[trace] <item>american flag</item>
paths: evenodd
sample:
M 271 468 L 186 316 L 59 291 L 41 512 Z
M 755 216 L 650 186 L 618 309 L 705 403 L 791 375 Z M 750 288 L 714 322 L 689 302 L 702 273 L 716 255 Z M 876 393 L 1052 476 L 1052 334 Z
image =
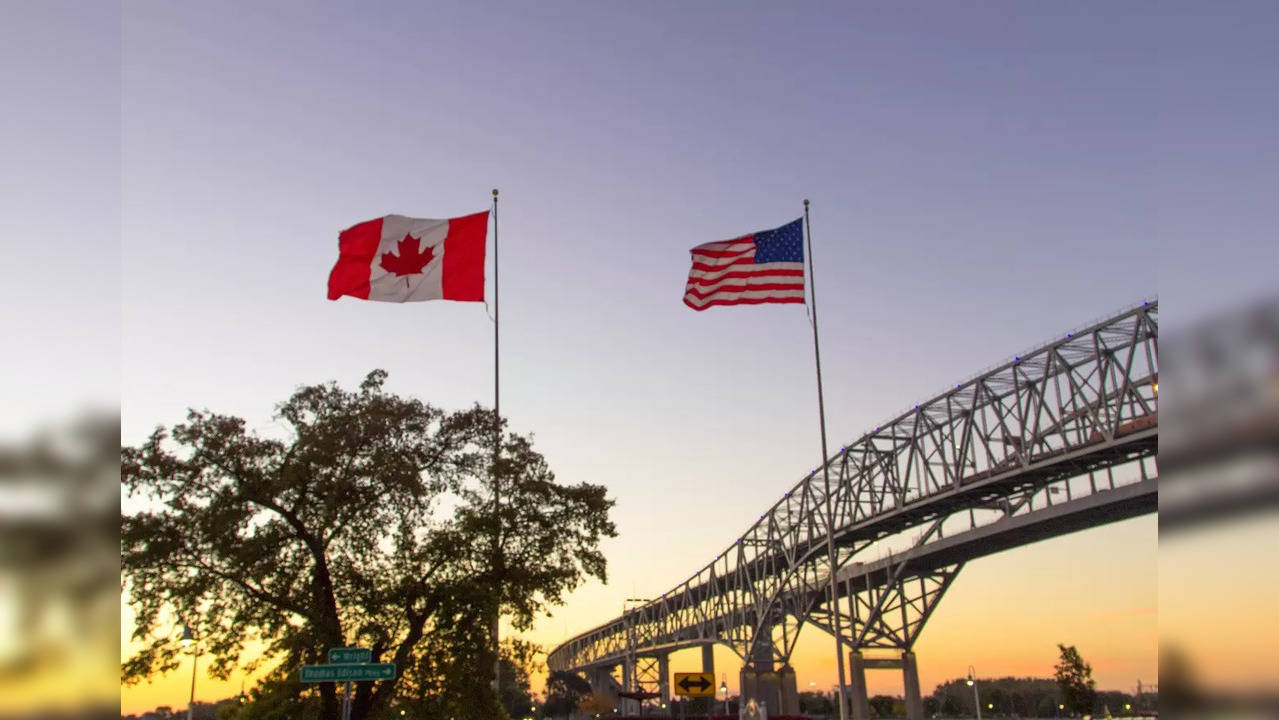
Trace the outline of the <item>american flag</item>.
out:
M 804 272 L 801 218 L 776 229 L 758 232 L 731 240 L 704 244 L 691 249 L 692 263 L 683 302 L 698 312 L 714 305 L 776 303 L 804 303 Z

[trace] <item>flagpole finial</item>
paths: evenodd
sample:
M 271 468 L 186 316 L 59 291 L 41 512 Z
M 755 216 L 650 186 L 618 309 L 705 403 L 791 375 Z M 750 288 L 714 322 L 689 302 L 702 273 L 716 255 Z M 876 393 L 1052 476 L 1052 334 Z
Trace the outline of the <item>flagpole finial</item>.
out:
M 492 195 L 496 198 L 497 197 L 499 193 L 498 189 L 494 188 L 492 191 Z
M 805 198 L 803 201 L 803 203 L 806 208 L 808 207 L 810 203 L 809 199 Z

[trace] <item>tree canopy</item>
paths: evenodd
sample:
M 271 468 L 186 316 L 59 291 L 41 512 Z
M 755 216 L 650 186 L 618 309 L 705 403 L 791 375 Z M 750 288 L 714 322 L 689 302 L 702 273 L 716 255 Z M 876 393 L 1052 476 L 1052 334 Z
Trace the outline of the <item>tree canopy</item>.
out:
M 301 664 L 325 662 L 329 647 L 370 647 L 375 661 L 397 663 L 397 680 L 358 684 L 353 713 L 355 720 L 382 714 L 392 705 L 424 698 L 466 697 L 458 707 L 439 710 L 457 718 L 495 716 L 498 703 L 489 684 L 494 659 L 486 631 L 496 596 L 503 612 L 521 630 L 588 577 L 606 578 L 599 540 L 616 534 L 607 514 L 612 505 L 601 485 L 560 485 L 530 438 L 511 433 L 493 412 L 478 406 L 453 413 L 385 391 L 386 373 L 377 369 L 352 392 L 331 383 L 301 387 L 276 408 L 273 436 L 252 432 L 241 418 L 193 409 L 183 424 L 157 429 L 144 444 L 121 449 L 121 481 L 139 510 L 121 516 L 122 576 L 136 619 L 133 635 L 144 647 L 122 667 L 126 682 L 174 669 L 180 660 L 179 623 L 191 624 L 211 675 L 226 677 L 237 668 L 253 670 L 257 662 L 245 656 L 248 641 L 261 641 L 274 668 L 269 685 L 272 704 L 336 719 L 337 699 L 333 684 L 299 685 L 297 671 Z
M 1091 678 L 1092 670 L 1090 665 L 1084 661 L 1075 646 L 1059 644 L 1060 660 L 1055 666 L 1055 677 L 1066 709 L 1072 713 L 1082 715 L 1092 712 L 1095 698 L 1095 681 Z
M 592 689 L 588 681 L 575 673 L 564 671 L 550 672 L 546 681 L 546 697 L 543 709 L 544 716 L 550 718 L 566 718 L 577 711 L 584 700 L 592 695 Z

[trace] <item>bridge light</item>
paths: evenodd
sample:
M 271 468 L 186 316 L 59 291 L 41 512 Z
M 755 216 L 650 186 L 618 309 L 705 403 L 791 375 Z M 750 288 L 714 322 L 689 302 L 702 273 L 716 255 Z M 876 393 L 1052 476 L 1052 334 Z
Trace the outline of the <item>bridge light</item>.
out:
M 1020 358 L 1019 356 L 1015 356 L 1015 362 L 1020 362 Z

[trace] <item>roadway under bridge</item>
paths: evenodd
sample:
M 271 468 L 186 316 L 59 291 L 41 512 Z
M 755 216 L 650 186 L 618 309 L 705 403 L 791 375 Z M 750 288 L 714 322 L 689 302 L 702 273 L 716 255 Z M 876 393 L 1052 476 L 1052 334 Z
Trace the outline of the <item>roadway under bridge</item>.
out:
M 951 388 L 856 439 L 806 475 L 721 554 L 682 583 L 655 599 L 557 646 L 547 658 L 550 670 L 583 672 L 597 689 L 606 692 L 649 690 L 669 703 L 669 653 L 681 649 L 702 646 L 703 671 L 714 672 L 710 647 L 724 643 L 743 659 L 740 697 L 766 703 L 770 714 L 798 714 L 797 684 L 789 662 L 799 631 L 809 625 L 842 638 L 849 662 L 849 699 L 854 720 L 869 718 L 864 670 L 887 667 L 902 671 L 909 720 L 923 720 L 923 708 L 913 647 L 930 615 L 967 561 L 1004 550 L 1158 510 L 1158 302 L 1150 301 L 1026 353 Z M 638 712 L 636 701 L 626 699 L 623 712 Z

